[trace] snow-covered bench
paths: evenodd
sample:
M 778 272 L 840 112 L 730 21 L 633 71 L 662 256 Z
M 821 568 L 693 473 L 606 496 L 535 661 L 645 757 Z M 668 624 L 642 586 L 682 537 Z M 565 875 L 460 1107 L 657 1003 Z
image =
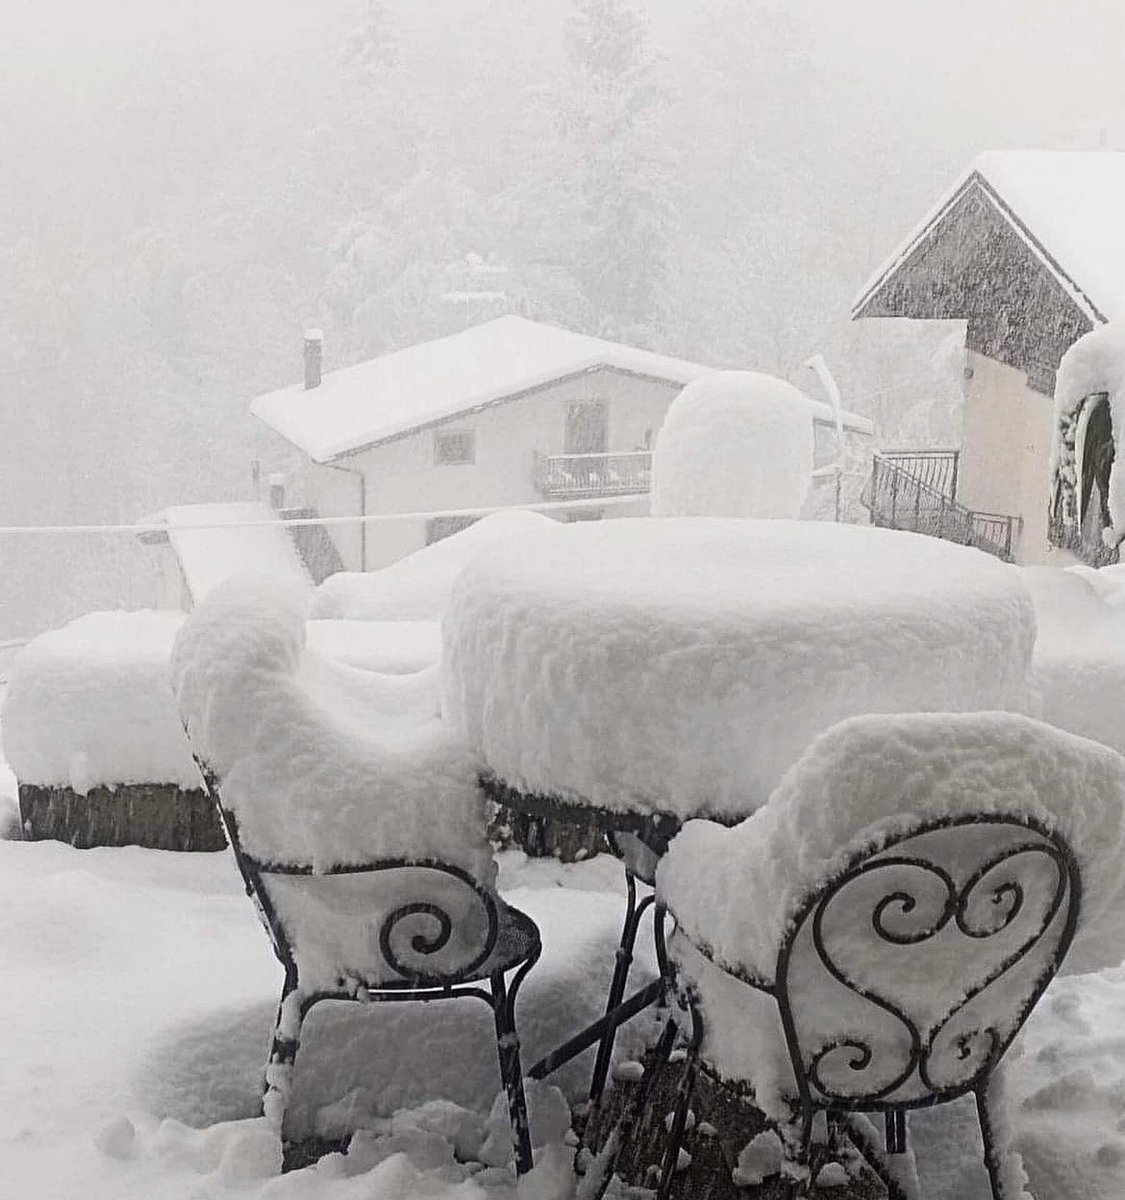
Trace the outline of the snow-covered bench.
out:
M 209 789 L 221 812 L 234 856 L 285 973 L 266 1079 L 265 1109 L 285 1143 L 298 1139 L 285 1125 L 292 1071 L 306 1014 L 321 1000 L 429 1000 L 470 996 L 487 1001 L 494 1015 L 501 1080 L 507 1092 L 518 1171 L 529 1170 L 531 1154 L 514 1009 L 518 987 L 540 954 L 539 932 L 529 917 L 505 904 L 495 892 L 495 870 L 475 761 L 441 724 L 432 683 L 425 674 L 382 676 L 329 660 L 306 649 L 305 599 L 264 580 L 231 580 L 211 594 L 186 620 L 172 652 L 172 675 L 179 708 Z
M 847 1128 L 849 1112 L 885 1113 L 889 1151 L 905 1150 L 905 1112 L 972 1094 L 976 1099 L 992 1196 L 1012 1200 L 1021 1195 L 1019 1160 L 1006 1151 L 1004 1115 L 993 1102 L 995 1069 L 1040 995 L 1061 966 L 1069 973 L 1119 964 L 1125 954 L 1120 863 L 1125 845 L 1125 761 L 1116 752 L 1014 713 L 865 716 L 842 722 L 821 736 L 785 776 L 765 807 L 733 830 L 702 820 L 687 823 L 659 868 L 657 890 L 678 923 L 667 950 L 679 985 L 695 1016 L 695 1059 L 689 1064 L 669 1145 L 661 1196 L 666 1192 L 683 1134 L 696 1061 L 725 1083 L 751 1088 L 755 1103 L 782 1131 L 788 1171 L 801 1194 L 809 1184 L 814 1114 L 826 1111 L 832 1131 Z

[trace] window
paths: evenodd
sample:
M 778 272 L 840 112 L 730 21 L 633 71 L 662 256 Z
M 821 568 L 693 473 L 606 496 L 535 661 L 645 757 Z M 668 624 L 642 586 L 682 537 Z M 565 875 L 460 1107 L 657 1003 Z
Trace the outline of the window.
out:
M 465 529 L 475 523 L 479 518 L 472 516 L 450 516 L 430 519 L 426 523 L 426 544 L 430 545 Z
M 475 461 L 475 431 L 471 429 L 437 429 L 434 434 L 434 462 L 436 466 L 470 464 Z

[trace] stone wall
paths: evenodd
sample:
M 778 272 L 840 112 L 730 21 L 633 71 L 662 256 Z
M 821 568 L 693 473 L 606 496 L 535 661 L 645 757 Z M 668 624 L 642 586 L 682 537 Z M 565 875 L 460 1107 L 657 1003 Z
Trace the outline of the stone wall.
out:
M 68 787 L 19 784 L 19 803 L 23 837 L 29 840 L 58 840 L 80 848 L 133 845 L 179 851 L 213 851 L 225 848 L 225 837 L 213 803 L 201 789 L 184 790 L 169 784 L 126 784 L 112 789 L 100 785 L 82 796 Z

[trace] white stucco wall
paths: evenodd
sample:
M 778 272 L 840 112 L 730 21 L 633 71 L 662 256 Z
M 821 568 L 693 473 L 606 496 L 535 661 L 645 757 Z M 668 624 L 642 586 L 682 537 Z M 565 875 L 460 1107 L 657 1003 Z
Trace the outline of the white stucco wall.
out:
M 364 473 L 367 513 L 423 512 L 542 502 L 532 480 L 533 454 L 563 454 L 568 404 L 575 400 L 608 400 L 608 450 L 623 451 L 641 448 L 648 430 L 654 435 L 680 386 L 599 369 L 473 413 L 455 418 L 341 460 L 340 465 Z M 361 557 L 359 529 L 351 526 L 329 527 L 347 570 L 371 569 L 391 562 L 425 545 L 426 521 L 415 518 L 394 522 L 375 522 L 365 526 L 366 550 Z M 299 482 L 302 498 L 325 516 L 358 513 L 359 485 L 356 476 L 308 463 Z M 475 431 L 475 459 L 472 464 L 436 465 L 434 459 L 435 429 Z
M 1052 400 L 1029 387 L 1024 373 L 969 350 L 966 363 L 972 373 L 966 384 L 958 499 L 971 509 L 1017 515 L 1024 520 L 1016 557 L 1021 564 L 1042 561 L 1047 553 L 1048 468 L 1052 431 Z

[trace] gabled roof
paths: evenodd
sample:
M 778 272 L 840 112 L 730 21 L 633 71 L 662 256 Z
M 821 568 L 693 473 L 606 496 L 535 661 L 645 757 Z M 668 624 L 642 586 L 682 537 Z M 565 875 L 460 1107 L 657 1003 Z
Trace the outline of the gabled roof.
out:
M 428 426 L 514 397 L 550 383 L 600 367 L 683 385 L 714 368 L 508 315 L 445 337 L 406 348 L 325 375 L 318 388 L 307 390 L 299 383 L 259 397 L 251 403 L 251 412 L 318 462 L 326 462 Z M 848 426 L 868 428 L 866 421 L 848 416 Z M 821 419 L 832 416 L 828 406 L 818 406 Z
M 988 199 L 1087 316 L 1096 323 L 1125 316 L 1125 153 L 1104 151 L 992 151 L 979 155 L 866 283 L 853 305 L 852 317 L 861 317 L 870 301 L 909 258 L 953 205 L 973 187 Z

